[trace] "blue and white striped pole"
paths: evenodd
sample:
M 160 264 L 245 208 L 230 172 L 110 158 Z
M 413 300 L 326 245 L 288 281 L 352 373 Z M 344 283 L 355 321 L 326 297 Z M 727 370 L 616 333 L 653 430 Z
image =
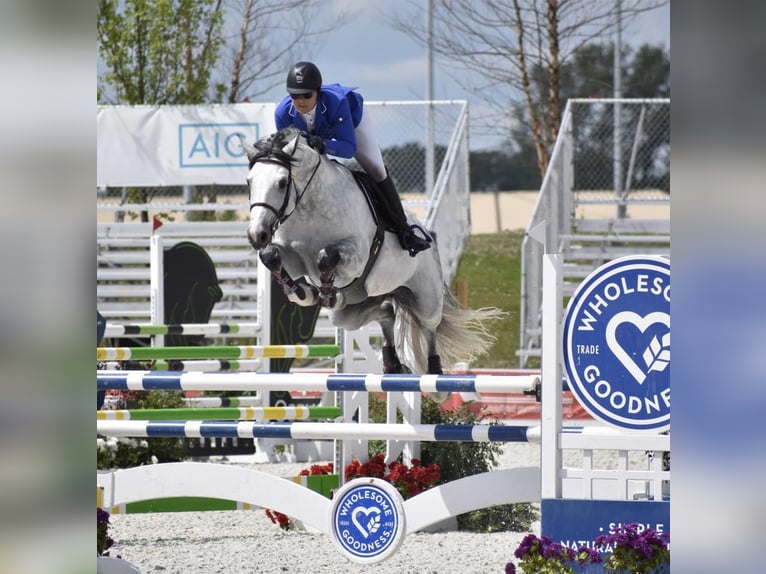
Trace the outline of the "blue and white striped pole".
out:
M 97 371 L 97 389 L 102 390 L 110 389 L 127 390 L 191 390 L 228 391 L 283 390 L 308 391 L 407 392 L 520 393 L 532 390 L 540 378 L 536 375 L 492 375 L 470 374 L 460 375 L 374 374 L 276 373 L 272 374 L 241 372 L 207 373 L 179 371 Z
M 477 425 L 410 425 L 406 424 L 285 422 L 261 423 L 246 421 L 150 421 L 128 420 L 97 420 L 97 433 L 106 436 L 131 437 L 175 437 L 186 438 L 217 437 L 305 439 L 316 440 L 395 440 L 481 442 L 540 442 L 539 426 Z

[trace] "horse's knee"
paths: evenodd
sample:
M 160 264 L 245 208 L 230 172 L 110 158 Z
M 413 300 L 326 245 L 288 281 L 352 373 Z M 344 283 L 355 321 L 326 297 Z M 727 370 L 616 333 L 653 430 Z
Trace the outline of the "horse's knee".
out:
M 320 272 L 320 273 L 327 274 L 333 271 L 338 265 L 340 261 L 340 253 L 337 247 L 333 245 L 324 248 L 320 251 L 317 260 L 317 266 Z
M 259 251 L 259 257 L 261 261 L 271 272 L 278 273 L 282 267 L 282 263 L 281 256 L 277 248 L 272 244 Z

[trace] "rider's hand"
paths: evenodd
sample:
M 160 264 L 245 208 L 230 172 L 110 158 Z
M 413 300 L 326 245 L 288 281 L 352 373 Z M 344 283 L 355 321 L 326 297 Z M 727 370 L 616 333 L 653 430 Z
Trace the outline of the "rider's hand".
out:
M 318 153 L 323 154 L 325 150 L 326 145 L 324 140 L 321 136 L 317 135 L 310 135 L 308 138 L 308 144 L 311 148 L 315 149 Z

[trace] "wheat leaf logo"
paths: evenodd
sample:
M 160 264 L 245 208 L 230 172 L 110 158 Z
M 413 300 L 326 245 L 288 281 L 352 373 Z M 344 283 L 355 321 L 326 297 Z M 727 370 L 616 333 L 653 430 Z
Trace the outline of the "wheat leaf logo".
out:
M 381 514 L 373 514 L 368 522 L 367 527 L 369 534 L 373 534 L 377 532 L 381 525 Z
M 669 364 L 670 360 L 670 333 L 668 332 L 662 338 L 661 343 L 655 335 L 643 353 L 642 357 L 647 368 L 647 373 L 654 371 L 661 372 L 665 370 Z

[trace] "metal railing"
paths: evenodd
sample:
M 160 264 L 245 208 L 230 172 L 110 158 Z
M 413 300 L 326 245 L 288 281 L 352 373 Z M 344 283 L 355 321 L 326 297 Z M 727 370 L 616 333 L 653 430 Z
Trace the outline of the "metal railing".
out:
M 571 295 L 576 284 L 592 269 L 619 254 L 624 254 L 627 246 L 636 245 L 643 253 L 658 249 L 663 253 L 669 249 L 669 215 L 646 215 L 640 210 L 648 206 L 670 206 L 670 99 L 570 99 L 567 104 L 548 167 L 522 245 L 520 333 L 520 367 L 527 367 L 527 358 L 540 355 L 543 250 L 562 253 L 565 260 L 565 294 Z M 598 205 L 603 209 L 596 217 L 588 215 L 588 209 Z M 599 250 L 587 250 L 580 247 L 596 242 Z M 545 238 L 543 243 L 531 239 L 530 234 Z M 567 259 L 578 263 L 566 267 Z M 620 136 L 615 146 L 615 133 Z

